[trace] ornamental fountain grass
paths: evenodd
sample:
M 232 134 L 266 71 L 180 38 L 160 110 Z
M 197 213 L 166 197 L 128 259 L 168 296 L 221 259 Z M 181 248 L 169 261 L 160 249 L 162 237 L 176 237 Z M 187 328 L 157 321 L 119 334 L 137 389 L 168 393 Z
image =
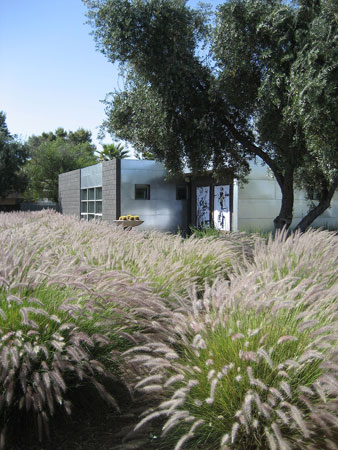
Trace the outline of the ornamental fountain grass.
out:
M 9 431 L 20 415 L 31 415 L 41 438 L 53 424 L 56 412 L 71 413 L 70 399 L 76 408 L 77 390 L 83 395 L 82 384 L 92 386 L 118 409 L 110 387 L 117 381 L 133 394 L 144 396 L 146 409 L 131 435 L 126 436 L 121 448 L 138 440 L 149 446 L 147 426 L 152 423 L 157 435 L 156 448 L 219 449 L 333 449 L 337 440 L 337 391 L 338 359 L 337 291 L 338 237 L 330 232 L 313 231 L 288 237 L 282 234 L 270 239 L 232 234 L 219 238 L 185 238 L 154 232 L 128 232 L 104 223 L 86 223 L 51 212 L 0 214 L 0 276 L 2 377 L 1 408 L 2 447 L 4 443 L 6 426 Z M 130 396 L 130 409 L 134 407 Z

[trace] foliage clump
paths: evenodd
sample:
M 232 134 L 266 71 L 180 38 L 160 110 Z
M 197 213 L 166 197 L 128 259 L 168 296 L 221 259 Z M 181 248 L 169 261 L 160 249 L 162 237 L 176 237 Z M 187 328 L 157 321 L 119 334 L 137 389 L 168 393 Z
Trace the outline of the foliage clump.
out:
M 1 363 L 0 417 L 2 448 L 6 436 L 22 417 L 31 422 L 41 438 L 54 423 L 56 415 L 71 412 L 71 400 L 76 406 L 78 391 L 83 395 L 83 387 L 92 386 L 118 410 L 113 394 L 115 381 L 125 386 L 131 394 L 128 408 L 133 409 L 133 397 L 141 398 L 144 411 L 133 432 L 125 437 L 124 445 L 149 445 L 147 428 L 151 423 L 158 438 L 158 448 L 215 449 L 334 449 L 338 433 L 338 325 L 337 318 L 338 240 L 336 234 L 320 230 L 288 236 L 282 233 L 268 238 L 233 233 L 199 238 L 194 235 L 187 239 L 162 233 L 128 231 L 105 223 L 84 222 L 50 212 L 0 214 L 0 341 Z
M 125 355 L 134 364 L 143 367 L 145 373 L 140 372 L 136 389 L 159 398 L 157 406 L 147 410 L 135 430 L 142 429 L 148 422 L 162 420 L 161 437 L 170 448 L 244 449 L 267 449 L 335 448 L 338 429 L 338 385 L 337 344 L 338 336 L 337 307 L 337 236 L 324 232 L 313 232 L 303 235 L 298 234 L 287 239 L 282 235 L 268 242 L 257 241 L 252 260 L 240 273 L 230 276 L 230 283 L 218 281 L 206 289 L 202 298 L 195 295 L 182 299 L 178 308 L 166 315 L 166 338 L 155 341 L 154 337 L 127 351 Z
M 112 350 L 127 348 L 116 332 L 121 325 L 118 316 L 114 314 L 115 304 L 111 298 L 98 298 L 93 292 L 93 283 L 98 284 L 94 276 L 83 275 L 88 271 L 83 265 L 69 275 L 60 269 L 65 260 L 61 258 L 60 263 L 52 270 L 43 248 L 38 248 L 24 240 L 18 243 L 8 238 L 7 245 L 2 245 L 0 273 L 0 348 L 1 358 L 0 419 L 0 431 L 1 439 L 0 448 L 4 448 L 6 433 L 12 434 L 21 421 L 36 429 L 40 440 L 49 433 L 49 427 L 52 418 L 62 413 L 71 414 L 70 393 L 76 403 L 76 391 L 82 386 L 92 386 L 105 401 L 118 410 L 118 405 L 107 387 L 116 377 L 118 366 L 111 354 Z M 36 257 L 40 250 L 40 259 Z
M 22 170 L 22 168 L 28 157 L 28 148 L 20 142 L 17 137 L 10 134 L 6 122 L 6 116 L 4 112 L 0 110 L 0 197 L 6 197 L 7 194 L 23 192 L 27 184 L 27 180 Z
M 53 201 L 57 202 L 59 197 L 58 186 L 58 175 L 73 170 L 89 166 L 97 163 L 97 157 L 95 154 L 95 147 L 92 142 L 91 133 L 81 128 L 74 132 L 68 132 L 61 128 L 57 128 L 55 132 L 43 133 L 39 136 L 34 135 L 29 138 L 26 143 L 30 158 L 25 165 L 24 171 L 29 180 L 26 192 L 26 197 L 34 200 L 38 200 L 42 198 L 48 198 Z

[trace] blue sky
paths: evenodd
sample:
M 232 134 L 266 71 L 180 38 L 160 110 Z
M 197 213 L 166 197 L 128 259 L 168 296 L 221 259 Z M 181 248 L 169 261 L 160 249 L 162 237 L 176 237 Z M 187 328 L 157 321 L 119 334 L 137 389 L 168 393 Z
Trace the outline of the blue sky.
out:
M 96 144 L 98 128 L 104 119 L 104 105 L 100 102 L 108 92 L 123 88 L 123 80 L 118 74 L 118 68 L 107 60 L 103 55 L 96 50 L 94 41 L 90 34 L 91 28 L 86 23 L 86 8 L 80 0 L 0 0 L 0 110 L 5 111 L 10 132 L 24 139 L 33 134 L 40 134 L 44 131 L 53 131 L 58 127 L 63 127 L 67 130 L 75 130 L 81 127 L 91 130 Z M 221 0 L 208 1 L 214 5 L 221 3 Z M 190 0 L 190 5 L 196 5 L 198 0 Z

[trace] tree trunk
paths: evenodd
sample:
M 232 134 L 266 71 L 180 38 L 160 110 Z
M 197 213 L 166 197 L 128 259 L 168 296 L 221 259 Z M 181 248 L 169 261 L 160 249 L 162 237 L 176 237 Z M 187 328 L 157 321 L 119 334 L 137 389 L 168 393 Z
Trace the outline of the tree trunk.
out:
M 278 182 L 281 189 L 282 194 L 282 198 L 281 207 L 279 214 L 274 220 L 274 224 L 275 230 L 284 228 L 288 229 L 292 222 L 293 215 L 294 195 L 294 182 L 293 180 L 294 172 L 292 168 L 288 168 L 285 173 L 283 177 L 282 182 Z
M 310 210 L 307 214 L 298 224 L 296 228 L 303 232 L 312 224 L 314 220 L 322 214 L 326 209 L 330 207 L 331 201 L 334 194 L 338 186 L 338 179 L 336 179 L 329 188 L 322 191 L 320 200 L 317 206 Z

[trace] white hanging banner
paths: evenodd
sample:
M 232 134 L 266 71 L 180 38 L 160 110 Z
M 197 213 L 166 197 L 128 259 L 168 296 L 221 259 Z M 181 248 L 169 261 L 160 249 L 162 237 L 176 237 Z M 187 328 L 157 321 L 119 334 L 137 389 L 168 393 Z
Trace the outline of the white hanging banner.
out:
M 210 227 L 210 189 L 209 185 L 204 187 L 196 187 L 196 199 L 197 203 L 196 207 L 197 215 L 197 227 Z
M 214 228 L 225 231 L 230 231 L 230 185 L 224 185 L 222 186 L 214 186 L 214 210 L 213 214 Z

